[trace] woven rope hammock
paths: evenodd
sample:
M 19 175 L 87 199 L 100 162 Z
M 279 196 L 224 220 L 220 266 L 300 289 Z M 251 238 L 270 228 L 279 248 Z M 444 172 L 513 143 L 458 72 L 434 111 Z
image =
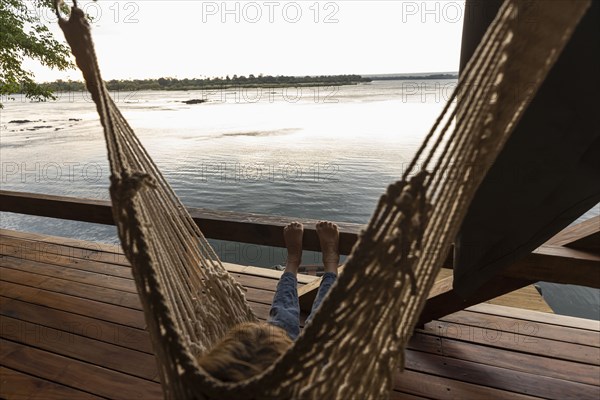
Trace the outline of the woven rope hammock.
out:
M 390 185 L 346 262 L 345 269 L 311 322 L 285 354 L 260 375 L 238 383 L 224 383 L 213 378 L 197 365 L 196 356 L 205 353 L 236 324 L 258 320 L 245 300 L 242 288 L 227 272 L 110 97 L 101 77 L 88 25 L 82 11 L 75 6 L 68 21 L 59 21 L 96 104 L 105 135 L 112 174 L 110 190 L 114 216 L 124 251 L 130 261 L 157 359 L 165 398 L 175 399 L 387 399 L 394 376 L 403 364 L 403 351 L 475 191 L 589 5 L 589 0 L 535 2 L 507 0 L 488 30 L 470 63 L 461 75 L 459 84 L 401 180 Z

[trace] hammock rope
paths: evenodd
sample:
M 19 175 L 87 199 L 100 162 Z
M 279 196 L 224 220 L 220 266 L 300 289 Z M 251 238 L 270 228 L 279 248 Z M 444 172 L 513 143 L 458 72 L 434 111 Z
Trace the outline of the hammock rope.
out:
M 439 270 L 477 188 L 588 7 L 590 0 L 537 2 L 506 0 L 464 72 L 454 92 L 400 181 L 391 184 L 381 197 L 369 224 L 361 234 L 339 278 L 315 316 L 287 352 L 264 372 L 243 382 L 227 383 L 214 379 L 198 366 L 195 357 L 205 353 L 236 324 L 258 320 L 246 302 L 242 286 L 230 276 L 111 98 L 103 82 L 85 15 L 74 4 L 68 21 L 59 16 L 59 22 L 86 81 L 103 125 L 112 175 L 110 190 L 114 217 L 125 254 L 130 261 L 158 363 L 165 399 L 354 399 L 387 398 L 398 367 L 403 368 L 403 353 Z

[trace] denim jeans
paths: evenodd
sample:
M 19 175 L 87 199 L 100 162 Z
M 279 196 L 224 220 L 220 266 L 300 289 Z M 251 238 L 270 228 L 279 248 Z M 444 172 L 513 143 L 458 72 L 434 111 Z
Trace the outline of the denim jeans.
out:
M 285 330 L 293 341 L 296 339 L 300 332 L 299 318 L 300 312 L 297 287 L 297 277 L 292 273 L 288 272 L 284 272 L 279 280 L 270 312 L 270 316 L 267 322 Z M 323 276 L 319 289 L 306 323 L 310 321 L 336 279 L 337 275 L 331 272 L 325 272 Z

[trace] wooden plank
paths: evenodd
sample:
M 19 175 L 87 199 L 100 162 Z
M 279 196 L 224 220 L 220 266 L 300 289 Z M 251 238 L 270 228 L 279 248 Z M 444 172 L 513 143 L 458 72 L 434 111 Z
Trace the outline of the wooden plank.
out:
M 58 244 L 62 246 L 66 246 L 81 250 L 87 250 L 91 253 L 123 254 L 123 262 L 128 263 L 127 259 L 124 257 L 122 248 L 119 242 L 114 244 L 82 240 L 58 236 L 55 236 L 38 233 L 5 229 L 0 228 L 0 237 L 3 237 L 19 239 L 50 244 Z
M 517 307 L 528 310 L 531 310 L 549 313 L 554 313 L 554 312 L 537 289 L 535 284 L 533 285 L 529 285 L 517 290 L 495 298 L 488 301 L 486 303 L 513 307 Z
M 4 235 L 0 237 L 0 254 L 9 255 L 20 258 L 27 258 L 32 260 L 79 267 L 83 269 L 124 277 L 131 277 L 130 265 L 124 256 L 119 258 L 120 253 L 108 253 L 74 247 L 60 243 L 62 238 L 45 236 L 44 241 L 40 242 L 30 239 L 17 239 L 11 236 Z M 223 262 L 224 267 L 231 273 L 239 273 L 243 275 L 249 275 L 278 280 L 283 272 L 270 269 L 251 266 L 245 266 L 231 263 Z M 300 284 L 309 283 L 319 278 L 314 276 L 299 274 L 297 279 Z M 87 242 L 81 241 L 79 245 L 83 245 Z M 127 268 L 118 268 L 119 265 Z M 30 256 L 35 254 L 37 257 Z
M 139 329 L 145 329 L 146 325 L 142 311 L 87 299 L 66 294 L 54 292 L 4 281 L 0 281 L 0 293 L 5 297 L 55 309 L 70 313 L 89 317 Z
M 92 260 L 73 256 L 69 253 L 72 248 L 61 246 L 51 246 L 55 249 L 49 249 L 48 246 L 37 246 L 37 242 L 25 242 L 21 240 L 12 240 L 5 237 L 0 237 L 0 254 L 7 256 L 52 264 L 58 264 L 82 270 L 92 271 L 103 274 L 126 278 L 132 278 L 131 268 L 129 264 L 125 265 L 121 265 L 108 262 L 105 260 Z
M 281 271 L 270 269 L 251 266 L 246 266 L 224 262 L 222 263 L 229 273 L 236 273 L 244 275 L 248 275 L 257 276 L 263 278 L 268 278 L 273 280 L 278 281 L 283 273 L 283 271 Z M 299 284 L 308 284 L 319 279 L 315 276 L 301 274 L 297 274 L 297 279 Z
M 600 396 L 600 387 L 553 378 L 541 376 L 536 374 L 491 366 L 423 352 L 407 350 L 405 360 L 405 368 L 433 375 L 485 386 L 492 388 L 509 390 L 516 393 L 549 399 L 560 400 L 566 399 L 597 400 Z
M 230 274 L 251 292 L 255 289 L 269 291 L 273 292 L 277 285 L 277 281 L 269 278 L 267 279 L 261 277 L 257 275 L 247 275 L 233 272 Z M 25 253 L 21 255 L 24 257 L 20 259 L 13 257 L 0 255 L 0 265 L 6 266 L 7 268 L 18 269 L 26 271 L 31 270 L 32 266 L 38 264 L 38 261 L 34 261 L 34 260 L 43 258 L 32 253 Z M 67 268 L 71 268 L 78 269 L 81 265 L 80 263 L 74 264 L 67 263 Z M 93 265 L 85 265 L 85 271 L 94 271 Z M 131 285 L 133 285 L 133 276 L 131 276 L 131 270 L 126 270 L 130 275 Z M 53 265 L 52 261 L 56 261 L 51 258 L 46 261 L 50 261 L 50 265 Z M 100 274 L 105 270 L 100 267 L 98 273 Z M 25 265 L 23 268 L 16 265 Z M 103 279 L 110 279 L 110 277 L 106 277 Z M 95 286 L 103 286 L 102 284 Z
M 271 281 L 273 285 L 274 283 L 275 285 L 276 279 L 272 278 L 268 280 Z M 491 349 L 499 351 L 504 351 L 506 350 L 501 350 L 497 348 L 489 348 Z M 560 360 L 552 360 L 555 361 L 560 361 L 564 363 L 568 363 L 568 361 Z M 589 375 L 586 377 L 584 377 L 584 379 L 588 379 L 588 381 L 591 379 Z M 472 321 L 468 321 L 466 322 L 472 323 L 476 323 L 475 319 Z M 528 354 L 524 354 L 527 356 L 533 357 L 535 355 Z M 252 277 L 260 280 L 261 278 L 257 276 Z M 447 341 L 450 339 L 446 338 L 442 338 Z M 477 360 L 471 360 L 469 361 L 476 362 L 477 362 Z M 520 354 L 522 353 L 514 352 L 510 352 L 513 353 Z M 590 367 L 594 367 L 596 366 L 590 365 L 587 366 Z M 263 314 L 263 317 L 266 317 L 266 314 Z M 273 292 L 269 292 L 270 295 Z M 486 347 L 484 346 L 480 346 L 484 348 Z M 574 364 L 577 365 L 582 365 L 580 364 Z M 460 340 L 456 342 L 461 342 Z M 472 317 L 475 318 L 476 320 L 476 317 Z M 5 291 L 1 292 L 4 293 L 4 292 Z M 453 353 L 456 354 L 456 353 L 457 352 Z M 592 372 L 594 372 L 593 369 Z M 459 357 L 454 357 L 457 358 Z M 567 369 L 562 369 L 565 370 Z
M 519 308 L 485 304 L 479 304 L 470 307 L 466 310 L 500 316 L 506 316 L 523 320 L 555 325 L 584 329 L 596 332 L 600 332 L 600 321 L 586 319 L 546 313 L 532 311 L 519 309 Z
M 61 400 L 66 399 L 89 400 L 99 400 L 103 398 L 65 386 L 11 369 L 0 366 L 0 397 L 9 400 L 21 400 L 25 399 L 32 400 Z
M 60 266 L 33 261 L 28 258 L 41 259 L 34 253 L 30 254 L 21 254 L 26 258 L 22 259 L 9 256 L 0 256 L 0 264 L 4 267 L 51 277 L 59 277 L 62 279 L 89 284 L 97 286 L 119 290 L 137 294 L 137 290 L 132 276 L 127 279 L 110 275 L 105 275 L 93 272 L 94 267 L 84 266 L 85 270 L 78 270 L 82 265 L 81 263 L 71 264 L 69 260 L 53 260 L 51 261 L 61 262 Z M 256 276 L 232 273 L 232 274 L 246 289 L 246 296 L 249 301 L 254 301 L 270 305 L 273 297 L 273 292 L 276 286 L 276 281 L 265 280 Z M 106 270 L 100 268 L 101 272 Z M 131 271 L 127 271 L 131 276 Z
M 428 400 L 427 398 L 406 393 L 397 391 L 391 391 L 390 395 L 389 400 Z
M 483 385 L 479 385 L 450 379 L 410 370 L 404 370 L 403 372 L 399 372 L 395 375 L 394 386 L 394 390 L 434 399 L 446 400 L 469 399 L 527 400 L 540 399 L 537 397 L 520 394 L 509 391 L 492 388 Z
M 571 381 L 600 386 L 600 366 L 549 358 L 542 354 L 529 354 L 495 347 L 485 344 L 481 345 L 471 342 L 468 338 L 455 339 L 439 336 L 431 332 L 417 330 L 409 342 L 407 347 L 411 349 L 493 366 L 520 371 Z M 522 339 L 517 336 L 517 340 Z
M 595 347 L 600 347 L 600 334 L 591 331 L 575 328 L 552 325 L 536 322 L 521 320 L 504 316 L 492 315 L 468 311 L 461 311 L 439 318 L 443 321 L 458 324 L 485 328 L 490 327 L 494 327 L 510 334 L 518 333 L 524 336 L 529 336 L 537 338 L 544 338 Z
M 25 259 L 21 259 L 9 256 L 0 256 L 0 264 L 4 267 L 50 277 L 59 277 L 64 280 L 113 289 L 138 295 L 133 279 L 129 279 L 93 272 L 49 264 Z
M 137 290 L 132 276 L 128 279 L 92 272 L 85 270 L 73 269 L 69 267 L 58 266 L 24 259 L 20 259 L 8 256 L 0 256 L 0 265 L 4 267 L 45 276 L 54 277 L 58 277 L 61 279 L 129 292 L 137 294 Z M 246 296 L 249 301 L 254 301 L 271 305 L 276 282 L 270 282 L 254 276 L 248 276 L 240 274 L 232 274 L 246 289 Z M 34 254 L 31 258 L 37 258 Z
M 6 297 L 53 308 L 90 317 L 140 329 L 145 329 L 145 323 L 144 316 L 138 301 L 137 304 L 138 310 L 134 309 L 123 307 L 108 303 L 91 300 L 84 297 L 79 297 L 57 292 L 45 290 L 35 287 L 26 286 L 5 281 L 0 282 L 0 293 Z M 270 309 L 270 304 L 262 304 L 254 302 L 249 302 L 250 306 L 261 320 L 266 320 Z M 25 274 L 19 281 L 24 284 L 31 283 L 32 279 Z M 0 276 L 4 279 L 7 275 L 0 270 Z M 50 289 L 61 289 L 57 288 L 50 285 Z
M 247 213 L 212 210 L 188 207 L 188 211 L 205 236 L 209 238 L 276 247 L 286 247 L 283 238 L 283 227 L 293 221 L 302 222 L 305 226 L 303 242 L 303 250 L 320 251 L 320 246 L 315 227 L 317 220 L 275 216 Z M 110 202 L 101 200 L 8 191 L 2 190 L 0 194 L 0 211 L 103 224 L 114 225 Z M 336 222 L 340 230 L 340 240 L 339 249 L 341 254 L 349 254 L 363 225 L 350 223 Z
M 424 326 L 424 330 L 441 337 L 467 341 L 480 344 L 531 354 L 542 354 L 548 357 L 593 365 L 600 365 L 600 349 L 596 347 L 554 340 L 502 331 L 500 326 L 487 326 L 477 327 L 442 321 L 434 321 Z
M 141 310 L 141 305 L 137 294 L 102 287 L 94 285 L 70 281 L 22 271 L 3 267 L 0 262 L 0 279 L 4 281 L 46 290 L 58 293 L 66 294 L 100 302 L 126 307 L 137 310 Z
M 125 374 L 43 350 L 6 340 L 0 338 L 0 364 L 9 368 L 50 381 L 94 394 L 102 397 L 126 400 L 137 399 L 163 399 L 160 385 L 156 382 Z
M 433 298 L 437 296 L 441 295 L 452 290 L 453 284 L 453 277 L 452 275 L 439 279 L 439 274 L 435 282 L 428 295 L 428 298 Z
M 33 261 L 16 259 L 12 257 L 2 256 L 0 259 L 0 264 L 3 267 L 50 277 L 60 277 L 61 280 L 68 280 L 75 282 L 85 283 L 87 285 L 79 288 L 72 285 L 68 288 L 81 293 L 81 289 L 90 289 L 90 286 L 98 286 L 105 288 L 127 291 L 129 293 L 135 293 L 136 301 L 134 301 L 135 306 L 138 307 L 137 296 L 137 292 L 132 277 L 128 280 L 97 274 L 87 271 L 79 271 L 76 269 L 62 268 L 61 266 L 47 265 Z M 249 302 L 256 302 L 265 304 L 270 306 L 277 282 L 272 279 L 265 279 L 258 276 L 238 274 L 234 273 L 232 275 L 246 287 L 246 297 Z M 31 281 L 46 285 L 56 285 L 58 282 L 52 279 L 42 280 L 34 277 Z M 122 295 L 128 298 L 127 302 L 120 304 L 132 307 L 132 296 Z M 15 276 L 13 274 L 8 273 L 7 280 Z M 70 265 L 69 262 L 61 259 L 57 260 Z M 37 258 L 34 254 L 25 256 L 33 258 Z M 114 298 L 115 292 L 110 292 L 113 296 L 110 298 Z M 101 301 L 97 296 L 92 298 Z M 75 264 L 74 267 L 78 267 L 81 264 Z
M 68 295 L 124 307 L 136 310 L 142 310 L 142 308 L 137 294 L 76 282 L 61 279 L 7 268 L 0 266 L 0 279 L 3 281 Z M 264 298 L 265 303 L 261 303 L 249 301 L 250 305 L 260 319 L 266 319 L 269 315 L 271 296 L 268 304 L 266 304 L 267 297 Z
M 271 300 L 269 301 L 269 305 L 272 298 L 275 290 L 276 289 L 277 281 L 271 279 L 267 279 L 257 276 L 247 275 L 235 273 L 230 274 L 241 284 L 246 288 L 248 294 L 255 290 L 262 290 L 266 292 L 270 292 Z
M 150 354 L 107 343 L 77 335 L 73 333 L 46 327 L 9 317 L 1 316 L 0 323 L 2 338 L 62 355 L 149 380 L 158 380 L 158 372 L 154 356 Z
M 224 263 L 225 268 L 246 288 L 246 298 L 252 305 L 256 304 L 256 309 L 260 318 L 265 319 L 268 314 L 277 282 L 283 272 L 254 267 L 241 266 L 234 264 Z M 67 278 L 72 281 L 98 285 L 104 287 L 135 292 L 135 286 L 127 287 L 121 286 L 116 288 L 110 283 L 112 278 L 108 277 L 97 281 L 91 271 L 95 270 L 98 263 L 87 265 L 83 262 L 74 262 L 69 257 L 59 256 L 51 256 L 49 261 L 73 269 L 86 268 L 81 272 L 67 272 Z M 21 252 L 20 256 L 33 261 L 23 261 L 10 256 L 0 257 L 0 261 L 5 267 L 17 269 L 27 272 L 34 272 L 48 276 L 65 278 L 65 276 L 57 266 L 36 268 L 40 266 L 34 260 L 42 258 L 35 252 Z M 311 282 L 318 278 L 311 276 L 299 276 L 299 286 L 302 286 L 302 282 Z M 56 284 L 56 281 L 50 281 L 45 284 Z M 55 252 L 59 253 L 63 252 L 60 247 Z M 104 268 L 100 267 L 101 271 L 105 272 Z M 58 242 L 62 238 L 55 238 Z M 36 236 L 28 236 L 33 239 Z M 119 277 L 124 275 L 119 273 Z
M 73 334 L 143 352 L 154 355 L 151 344 L 149 335 L 147 331 L 88 317 L 46 307 L 0 296 L 0 315 Z
M 499 355 L 503 352 L 520 355 L 521 356 L 536 357 L 540 357 L 537 355 L 520 353 L 517 351 L 512 351 L 508 352 L 500 348 L 493 347 L 489 347 L 482 345 L 475 345 L 481 347 L 485 350 L 481 350 L 481 354 L 479 354 L 472 360 L 467 360 L 473 363 L 479 363 L 479 359 L 480 360 L 484 359 L 484 354 L 490 353 L 490 351 L 493 355 L 496 350 L 496 359 L 503 359 Z M 576 374 L 577 369 L 573 368 L 568 368 L 573 366 L 577 367 L 586 366 L 586 364 L 580 364 L 574 363 L 570 361 L 560 360 L 552 360 L 553 362 L 547 369 L 553 369 L 549 367 L 555 366 L 554 362 L 560 362 L 562 363 L 558 369 L 558 372 L 563 371 L 572 371 L 573 374 Z M 270 298 L 264 297 L 267 296 L 272 297 L 272 291 L 264 290 L 263 297 L 262 301 L 265 301 L 263 314 L 262 315 L 263 318 L 266 318 L 268 308 L 267 303 L 266 305 L 267 300 L 270 305 Z M 249 275 L 248 278 L 257 280 L 257 282 L 264 281 L 270 282 L 271 288 L 275 285 L 277 280 L 275 277 L 267 278 L 262 278 L 257 276 Z M 448 354 L 444 354 L 447 356 L 458 359 L 458 355 L 465 352 L 463 348 L 458 348 L 458 350 L 455 348 L 453 351 L 447 350 Z M 592 380 L 593 376 L 589 374 L 582 374 L 583 377 L 579 380 L 587 380 L 588 382 Z M 509 369 L 509 361 L 503 360 L 502 361 L 494 360 L 498 363 L 504 363 L 504 366 L 500 366 L 503 368 Z M 597 368 L 597 366 L 587 364 L 588 369 L 583 372 L 590 370 L 592 375 L 597 371 L 592 368 Z M 464 341 L 446 338 L 441 338 L 447 342 L 450 340 L 454 340 L 456 342 L 461 343 L 465 343 Z M 465 382 L 458 382 L 454 380 L 450 380 L 453 384 L 457 384 L 462 387 L 461 385 Z M 477 317 L 471 317 L 475 320 L 466 321 L 475 325 Z M 498 365 L 488 364 L 484 362 L 483 364 L 498 367 Z M 471 346 L 473 345 L 467 342 L 466 346 Z M 2 294 L 6 293 L 2 287 Z M 520 366 L 525 363 L 521 362 L 518 367 L 522 367 Z M 559 378 L 561 377 L 551 376 L 551 378 Z M 0 278 L 4 278 L 1 274 Z M 24 315 L 29 315 L 26 313 L 22 314 Z M 33 313 L 30 315 L 38 315 Z M 423 351 L 421 348 L 417 350 Z M 424 333 L 425 336 L 429 333 Z M 422 397 L 419 394 L 418 398 Z M 140 311 L 137 313 L 141 315 Z M 32 320 L 33 316 L 32 318 L 26 317 Z M 245 276 L 241 274 L 237 275 Z M 31 286 L 30 289 L 34 289 Z M 78 302 L 81 299 L 77 299 Z M 516 360 L 520 360 L 517 357 Z M 395 393 L 401 393 L 400 391 Z M 493 391 L 492 394 L 496 394 Z M 26 318 L 25 316 L 21 318 Z M 16 319 L 21 319 L 17 317 Z M 581 383 L 586 383 L 585 381 Z M 581 374 L 577 374 L 578 376 Z M 25 305 L 22 306 L 25 307 Z M 31 274 L 34 275 L 36 274 Z M 471 312 L 474 313 L 476 312 Z M 571 364 L 568 363 L 573 363 Z M 528 364 L 531 365 L 533 364 Z M 511 368 L 514 369 L 516 368 Z M 428 379 L 430 378 L 425 378 Z

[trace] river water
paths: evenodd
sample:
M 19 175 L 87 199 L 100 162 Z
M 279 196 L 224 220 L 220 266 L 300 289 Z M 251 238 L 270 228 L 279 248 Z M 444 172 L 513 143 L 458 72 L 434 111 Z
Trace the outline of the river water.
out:
M 294 89 L 240 89 L 170 92 L 160 91 L 112 93 L 114 99 L 167 179 L 186 206 L 358 223 L 367 223 L 378 198 L 389 183 L 399 178 L 456 85 L 456 80 L 432 81 L 380 81 L 352 86 Z M 1 189 L 101 199 L 108 199 L 109 172 L 103 136 L 94 105 L 86 93 L 59 93 L 59 100 L 33 103 L 16 95 L 14 100 L 2 98 L 5 108 L 1 111 Z M 109 243 L 117 243 L 115 227 L 2 213 L 0 227 Z M 216 250 L 225 261 L 270 267 L 283 262 L 283 251 L 213 240 Z M 584 296 L 598 319 L 600 296 L 595 289 Z M 304 256 L 305 263 L 317 263 L 320 255 L 308 252 Z M 565 313 L 589 317 L 586 310 L 582 315 L 576 307 L 570 307 Z M 192 99 L 208 100 L 202 104 L 188 105 L 183 102 Z M 585 219 L 599 214 L 596 206 L 580 219 Z M 559 312 L 560 302 L 552 307 Z M 562 289 L 548 288 L 554 293 Z

